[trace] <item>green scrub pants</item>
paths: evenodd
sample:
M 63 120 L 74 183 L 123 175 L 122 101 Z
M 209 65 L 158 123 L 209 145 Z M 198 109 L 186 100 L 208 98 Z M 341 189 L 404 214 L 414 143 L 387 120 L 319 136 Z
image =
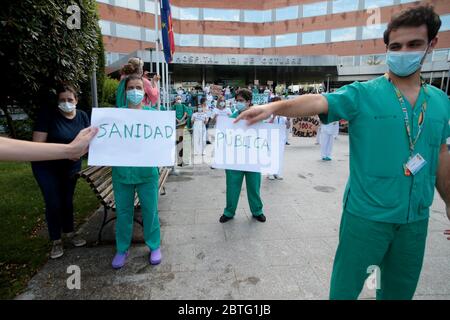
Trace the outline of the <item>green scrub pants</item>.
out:
M 416 289 L 422 267 L 426 241 L 428 223 L 428 219 L 406 224 L 398 224 L 378 222 L 366 219 L 344 212 L 342 216 L 339 238 L 339 243 L 334 262 L 330 288 L 330 299 L 343 300 L 350 300 L 357 299 L 370 272 L 368 268 L 375 266 L 379 267 L 376 295 L 377 300 L 411 300 Z
M 160 247 L 160 226 L 158 214 L 158 178 L 153 181 L 148 183 L 134 184 L 126 184 L 113 181 L 114 195 L 116 203 L 116 213 L 117 217 L 116 224 L 116 244 L 118 253 L 125 253 L 129 248 L 131 244 L 134 224 L 134 208 L 135 190 L 137 191 L 141 206 L 144 229 L 144 241 L 151 251 Z
M 257 172 L 240 171 L 232 170 L 226 170 L 226 207 L 224 210 L 224 215 L 230 218 L 234 217 L 237 207 L 244 177 L 245 176 L 248 200 L 251 212 L 254 217 L 263 214 L 263 206 L 260 195 L 261 174 Z

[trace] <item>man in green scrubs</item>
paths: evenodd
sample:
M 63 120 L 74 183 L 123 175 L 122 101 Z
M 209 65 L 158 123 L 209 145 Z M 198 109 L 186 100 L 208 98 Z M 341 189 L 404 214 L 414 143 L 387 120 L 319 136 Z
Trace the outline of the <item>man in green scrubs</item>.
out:
M 260 195 L 261 177 L 261 173 L 255 172 L 232 170 L 226 170 L 226 207 L 223 214 L 220 218 L 219 222 L 224 223 L 230 220 L 234 217 L 236 211 L 244 177 L 246 181 L 247 195 L 250 208 L 253 217 L 260 222 L 265 222 L 266 218 L 262 211 L 263 205 Z M 247 89 L 241 89 L 236 94 L 236 106 L 237 110 L 229 117 L 236 118 L 240 113 L 249 108 L 252 100 L 252 92 Z
M 429 6 L 418 6 L 402 12 L 391 20 L 384 35 L 387 51 L 387 63 L 390 71 L 385 75 L 364 83 L 354 82 L 331 94 L 309 95 L 254 108 L 240 115 L 238 119 L 247 119 L 250 124 L 275 114 L 293 117 L 309 116 L 319 114 L 324 124 L 344 119 L 349 122 L 350 156 L 350 175 L 344 196 L 339 239 L 331 280 L 330 299 L 357 299 L 370 272 L 376 269 L 378 278 L 377 299 L 412 299 L 418 282 L 422 266 L 426 240 L 429 212 L 436 186 L 446 205 L 447 214 L 450 219 L 450 156 L 445 142 L 449 135 L 450 103 L 446 93 L 421 81 L 420 70 L 426 54 L 431 52 L 437 43 L 437 34 L 441 23 L 438 15 Z

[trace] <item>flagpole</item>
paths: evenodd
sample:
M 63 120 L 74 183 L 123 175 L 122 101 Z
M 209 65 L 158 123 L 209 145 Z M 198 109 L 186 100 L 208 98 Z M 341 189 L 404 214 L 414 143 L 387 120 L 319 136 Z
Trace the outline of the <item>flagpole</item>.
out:
M 169 110 L 170 104 L 170 97 L 169 80 L 169 76 L 168 72 L 169 66 L 168 68 L 168 63 L 166 63 L 166 87 L 167 103 L 167 110 Z
M 159 5 L 159 0 L 154 0 L 155 2 L 155 16 L 154 14 L 155 20 L 155 50 L 156 56 L 155 60 L 156 64 L 156 73 L 159 77 L 160 76 L 159 67 L 159 61 L 160 57 L 159 50 L 159 40 L 160 42 L 159 35 L 159 23 L 158 19 L 159 15 L 159 8 L 158 3 Z M 160 102 L 161 104 L 160 97 L 161 90 L 160 83 L 159 79 L 157 83 L 158 91 L 157 109 L 160 110 Z

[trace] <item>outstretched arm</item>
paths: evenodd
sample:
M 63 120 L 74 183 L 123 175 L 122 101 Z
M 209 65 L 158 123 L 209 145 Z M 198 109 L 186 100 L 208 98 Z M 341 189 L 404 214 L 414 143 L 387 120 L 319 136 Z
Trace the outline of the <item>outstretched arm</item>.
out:
M 50 160 L 65 159 L 78 158 L 85 154 L 88 150 L 89 142 L 97 133 L 99 129 L 90 127 L 80 131 L 76 138 L 69 144 L 42 143 L 4 138 L 0 138 L 0 160 L 7 161 L 37 161 Z
M 237 122 L 241 120 L 247 120 L 249 125 L 250 125 L 269 118 L 271 114 L 292 117 L 302 117 L 328 113 L 328 101 L 322 94 L 309 94 L 300 96 L 294 99 L 278 101 L 265 105 L 251 107 L 249 110 L 243 112 L 236 118 L 234 122 Z

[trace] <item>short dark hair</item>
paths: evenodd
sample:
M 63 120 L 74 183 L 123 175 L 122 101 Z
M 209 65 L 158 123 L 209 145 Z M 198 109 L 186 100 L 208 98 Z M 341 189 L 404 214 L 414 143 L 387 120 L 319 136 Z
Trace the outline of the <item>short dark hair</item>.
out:
M 74 96 L 76 100 L 78 100 L 78 96 L 77 91 L 73 85 L 66 83 L 62 83 L 58 85 L 57 88 L 56 92 L 59 97 L 59 95 L 60 93 L 67 92 L 67 91 L 72 93 Z
M 200 100 L 200 104 L 202 104 L 206 102 L 207 101 L 206 97 L 202 97 Z
M 241 96 L 243 98 L 247 101 L 251 102 L 252 100 L 252 92 L 249 90 L 245 88 L 241 89 L 240 89 L 237 91 L 235 96 Z
M 392 17 L 385 31 L 383 36 L 384 42 L 387 46 L 389 43 L 389 38 L 391 31 L 396 30 L 402 27 L 418 27 L 424 25 L 426 25 L 428 33 L 428 43 L 435 38 L 441 26 L 441 20 L 438 14 L 435 13 L 433 6 L 427 5 L 421 5 L 408 9 L 404 10 L 397 14 Z

